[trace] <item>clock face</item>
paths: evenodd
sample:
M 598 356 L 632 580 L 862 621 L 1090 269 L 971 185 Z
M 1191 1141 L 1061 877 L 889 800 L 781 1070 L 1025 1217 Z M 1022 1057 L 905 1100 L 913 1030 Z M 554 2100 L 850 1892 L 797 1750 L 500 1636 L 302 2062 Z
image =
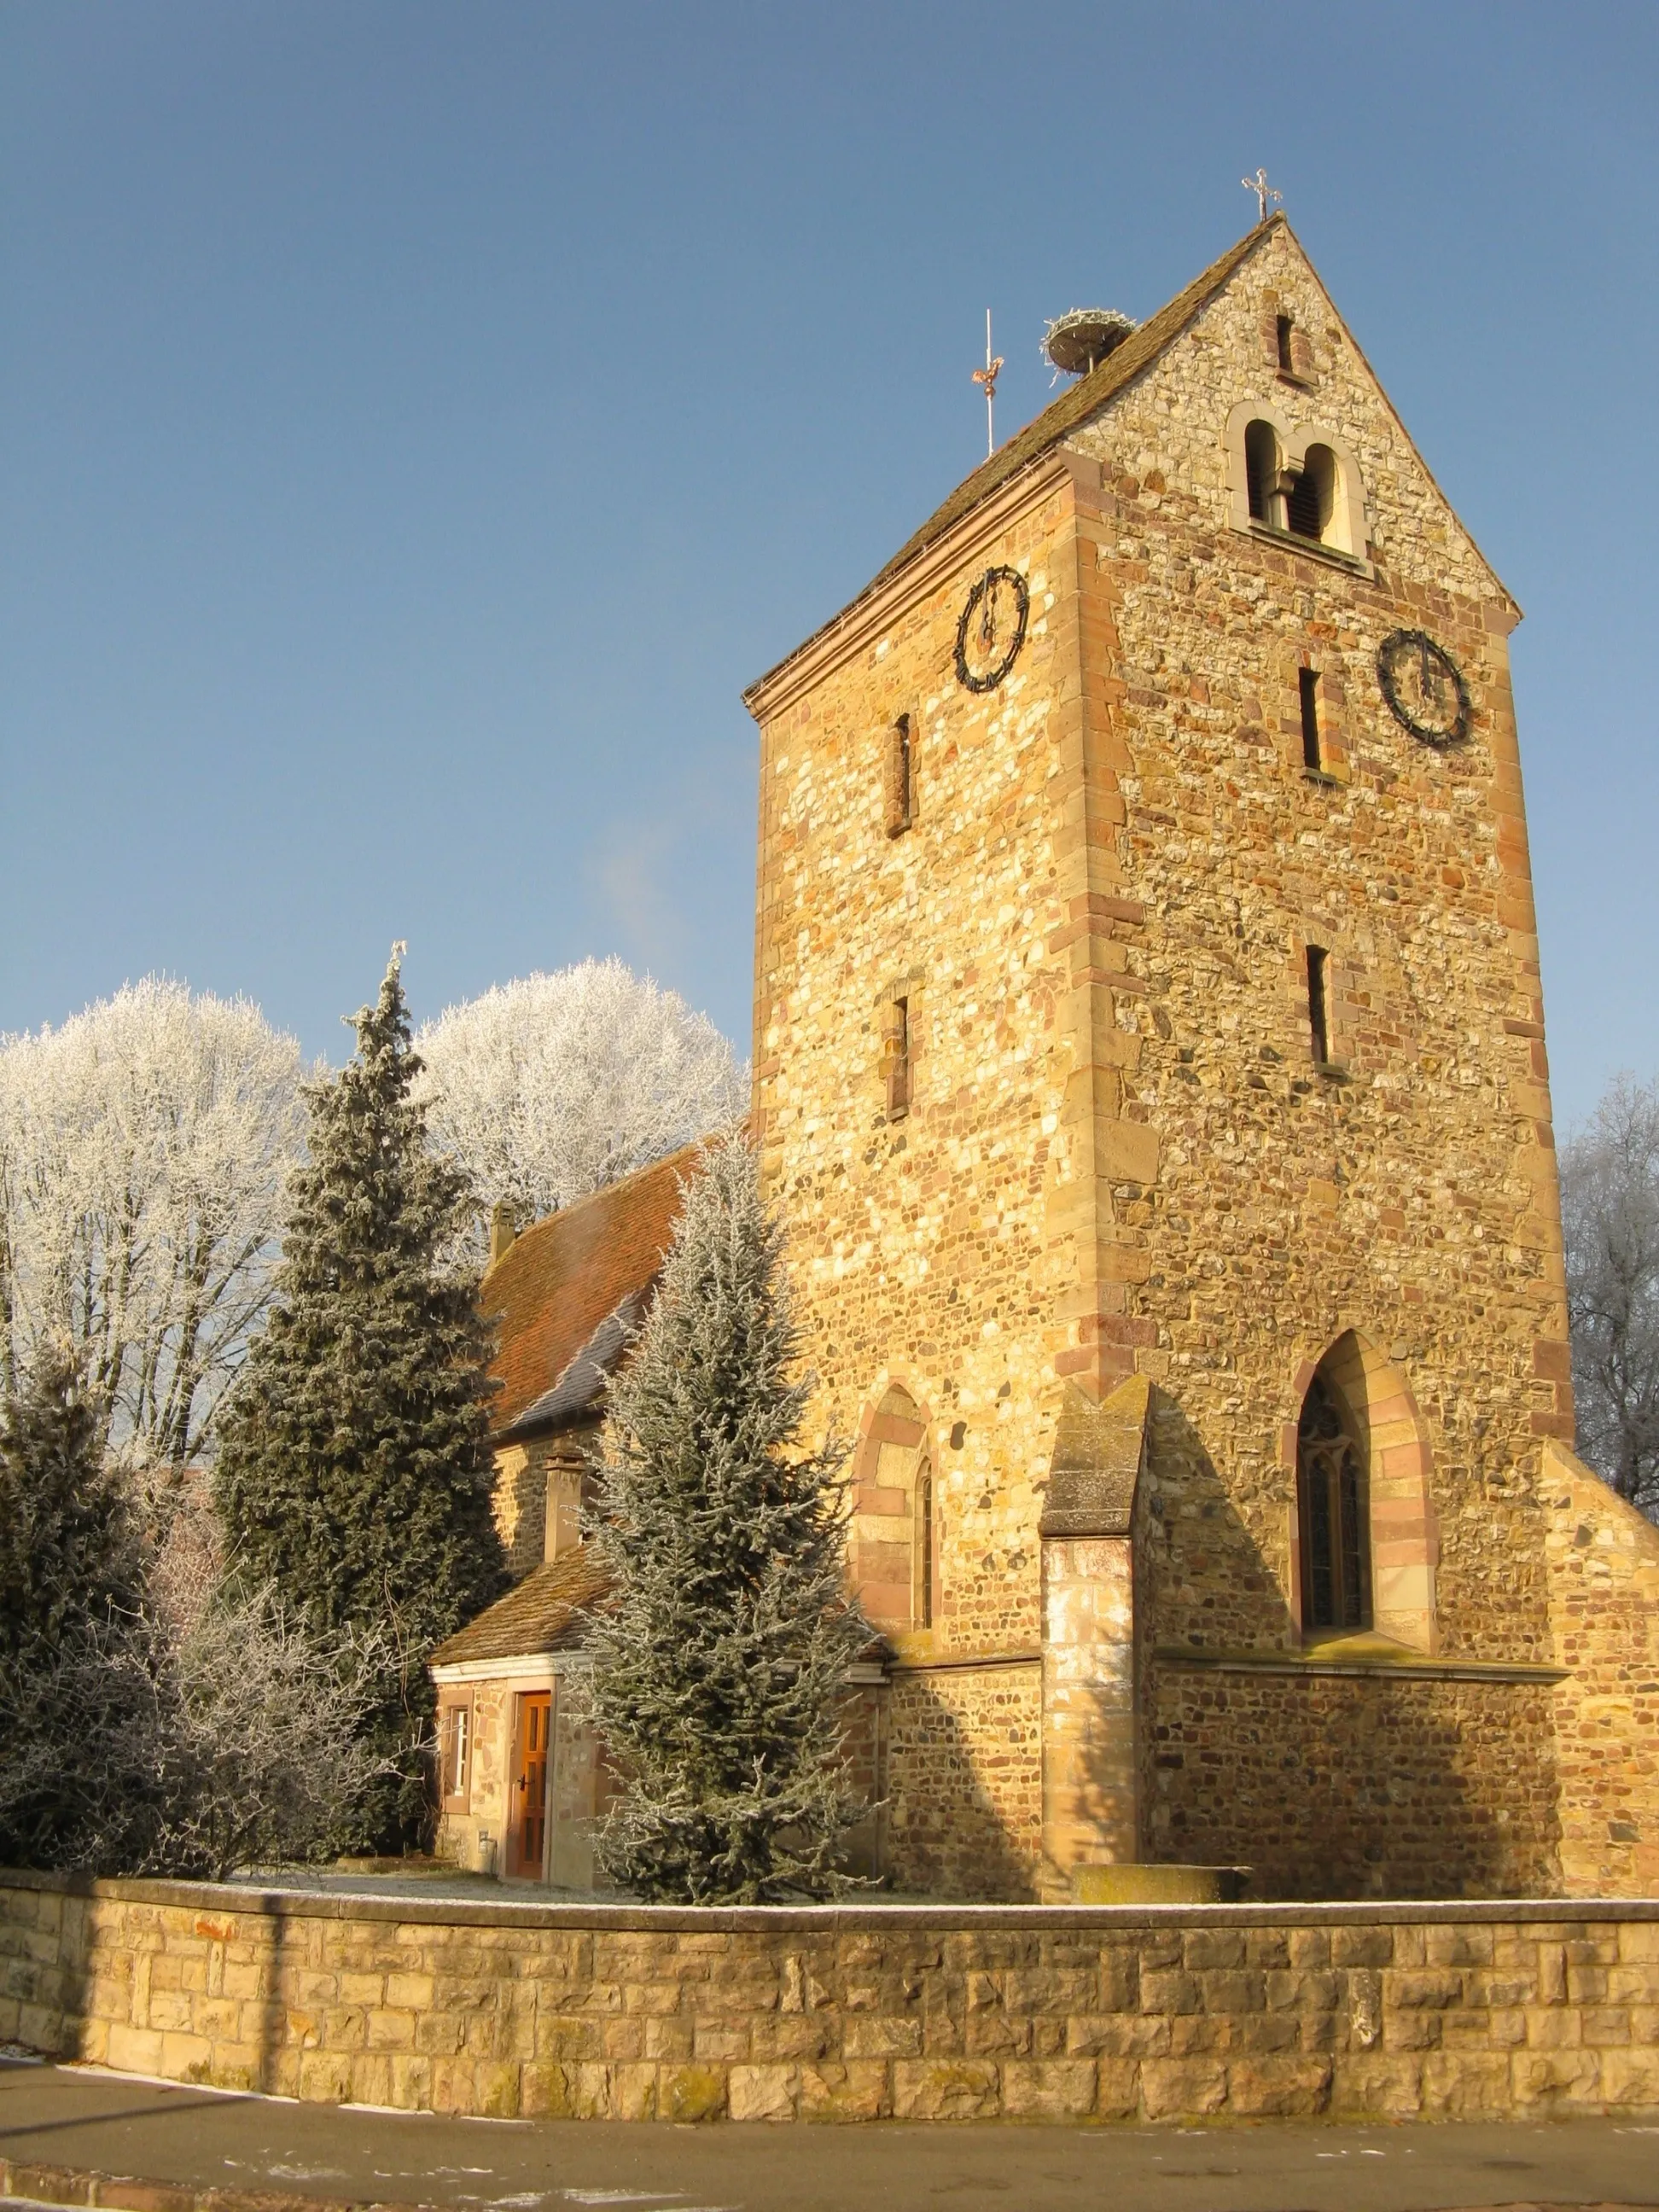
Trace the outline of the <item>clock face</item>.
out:
M 1390 634 L 1378 652 L 1377 673 L 1383 696 L 1395 719 L 1418 740 L 1439 748 L 1456 744 L 1468 736 L 1472 717 L 1471 700 L 1465 679 L 1449 653 L 1424 631 L 1401 629 Z
M 971 692 L 984 693 L 994 689 L 1008 673 L 1024 641 L 1029 609 L 1029 588 L 1024 577 L 1014 568 L 1004 566 L 989 568 L 971 590 L 957 623 L 954 663 L 958 681 Z

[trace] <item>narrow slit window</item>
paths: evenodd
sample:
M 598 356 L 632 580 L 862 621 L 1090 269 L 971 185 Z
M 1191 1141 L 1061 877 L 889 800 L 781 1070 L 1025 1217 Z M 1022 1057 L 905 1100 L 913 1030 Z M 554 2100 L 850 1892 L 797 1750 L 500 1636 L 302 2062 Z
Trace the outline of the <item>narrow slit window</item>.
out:
M 1293 319 L 1285 314 L 1279 314 L 1276 319 L 1276 337 L 1278 365 L 1281 371 L 1293 374 L 1292 337 Z
M 933 1488 L 930 1468 L 924 1462 L 917 1476 L 915 1500 L 917 1582 L 915 1611 L 917 1626 L 924 1629 L 933 1626 L 933 1591 L 934 1570 Z
M 1319 772 L 1323 768 L 1319 715 L 1319 672 L 1305 667 L 1298 672 L 1302 741 L 1304 768 Z
M 1323 1067 L 1331 1064 L 1328 1002 L 1328 951 L 1323 948 L 1309 945 L 1306 954 L 1308 1007 L 1313 1061 L 1316 1066 Z
M 911 716 L 907 713 L 900 715 L 890 732 L 887 786 L 887 835 L 894 837 L 911 827 L 915 816 L 914 794 L 914 744 Z
M 907 1113 L 911 1102 L 912 1073 L 909 1003 L 907 997 L 900 997 L 893 1004 L 889 1045 L 888 1111 L 890 1117 L 896 1118 Z

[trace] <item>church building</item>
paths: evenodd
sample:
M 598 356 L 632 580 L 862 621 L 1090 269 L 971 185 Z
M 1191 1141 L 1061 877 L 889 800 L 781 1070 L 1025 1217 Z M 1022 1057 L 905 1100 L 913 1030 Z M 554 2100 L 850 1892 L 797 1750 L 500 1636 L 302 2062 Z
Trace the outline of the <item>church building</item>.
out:
M 857 1850 L 896 1891 L 957 1898 L 1109 1900 L 1245 1884 L 1259 1898 L 1659 1893 L 1659 1535 L 1574 1458 L 1566 1299 L 1535 926 L 1507 645 L 1520 611 L 1447 501 L 1282 216 L 1264 221 L 1148 322 L 1073 314 L 1050 337 L 1070 387 L 957 489 L 860 595 L 745 694 L 761 736 L 752 1125 L 817 1379 L 810 1431 L 853 1440 L 849 1580 L 879 1641 L 849 1691 L 850 1748 L 877 1807 Z M 580 1881 L 605 1769 L 567 1682 L 587 1588 L 574 1547 L 580 1452 L 666 1245 L 682 1158 L 532 1229 L 485 1276 L 485 1304 L 505 1315 L 498 1470 L 520 1588 L 439 1652 L 447 1848 L 518 1879 Z
M 1245 1866 L 1260 1896 L 1519 1894 L 1659 1887 L 1659 1536 L 1574 1460 L 1568 1324 L 1537 944 L 1507 643 L 1520 611 L 1440 489 L 1285 220 L 1264 221 L 1142 327 L 1102 315 L 1076 381 L 954 491 L 861 593 L 746 694 L 762 744 L 754 1057 L 756 1127 L 820 1380 L 815 1426 L 857 1438 L 851 1577 L 892 1655 L 879 1717 L 883 1869 L 900 1889 L 1005 1898 L 1123 1895 L 1126 1865 Z

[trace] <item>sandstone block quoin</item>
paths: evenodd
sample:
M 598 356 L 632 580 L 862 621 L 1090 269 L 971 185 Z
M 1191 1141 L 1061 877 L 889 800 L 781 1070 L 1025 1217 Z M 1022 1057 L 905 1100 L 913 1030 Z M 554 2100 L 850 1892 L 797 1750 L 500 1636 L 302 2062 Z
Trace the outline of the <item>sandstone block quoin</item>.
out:
M 441 1905 L 13 1874 L 0 1880 L 0 2039 L 115 2068 L 312 2100 L 499 2117 L 702 2120 L 1184 2122 L 1219 2118 L 1659 2115 L 1659 1905 L 819 1909 L 721 1913 L 641 1908 Z

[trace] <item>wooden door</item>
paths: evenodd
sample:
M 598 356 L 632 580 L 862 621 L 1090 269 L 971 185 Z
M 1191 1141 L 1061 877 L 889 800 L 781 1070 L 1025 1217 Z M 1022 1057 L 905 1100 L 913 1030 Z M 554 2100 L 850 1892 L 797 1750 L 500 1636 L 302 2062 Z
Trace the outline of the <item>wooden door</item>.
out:
M 551 1692 L 541 1692 L 523 1694 L 519 1700 L 515 1750 L 513 1819 L 513 1872 L 536 1880 L 544 1879 L 546 1808 L 551 1709 Z

